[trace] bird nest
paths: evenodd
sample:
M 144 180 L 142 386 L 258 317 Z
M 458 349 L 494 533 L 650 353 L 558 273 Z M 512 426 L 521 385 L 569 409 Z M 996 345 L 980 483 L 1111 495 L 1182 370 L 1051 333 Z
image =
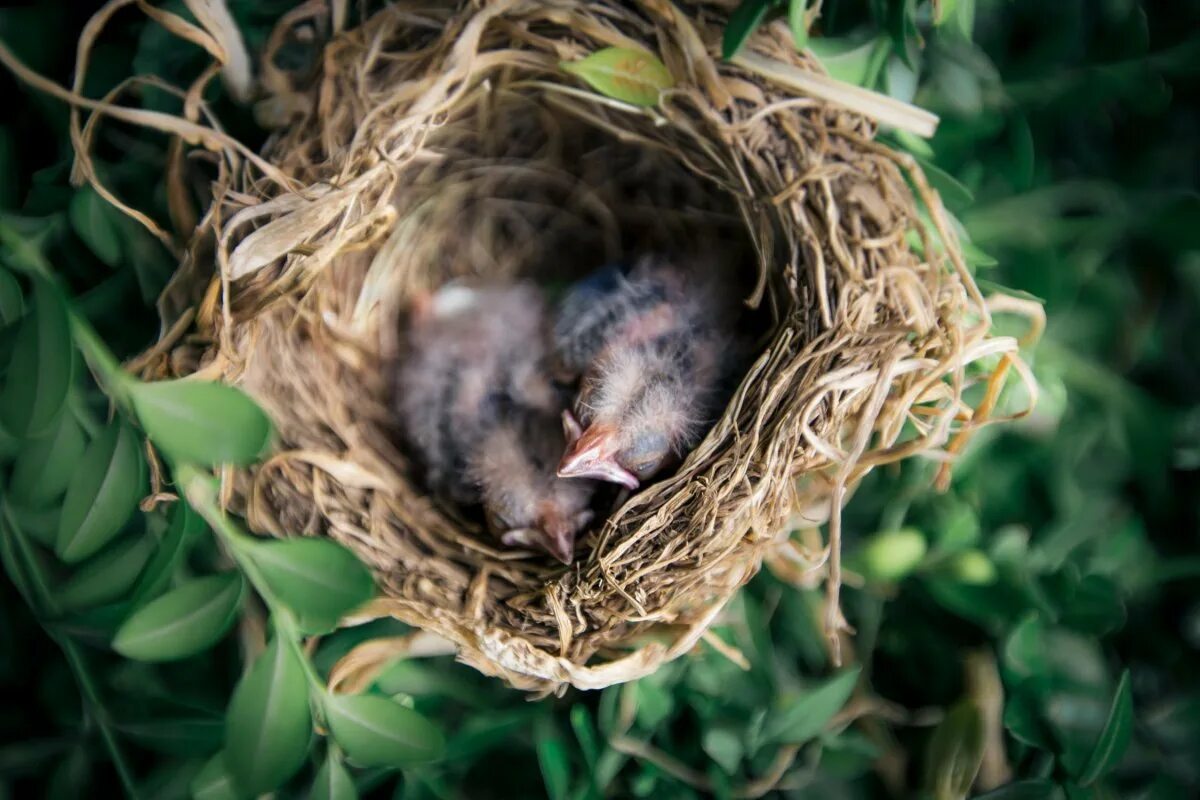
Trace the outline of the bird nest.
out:
M 1017 342 L 989 335 L 991 319 L 936 197 L 912 159 L 875 141 L 876 121 L 717 56 L 729 5 L 519 0 L 459 4 L 398 0 L 357 27 L 332 35 L 307 73 L 280 66 L 318 19 L 318 4 L 303 5 L 281 23 L 264 58 L 262 118 L 280 126 L 257 156 L 219 141 L 224 150 L 213 202 L 162 304 L 164 337 L 139 364 L 148 379 L 196 374 L 242 386 L 266 408 L 278 429 L 277 447 L 260 465 L 225 472 L 225 500 L 256 532 L 277 536 L 328 536 L 353 549 L 375 572 L 381 595 L 344 625 L 388 615 L 449 640 L 462 661 L 523 689 L 597 688 L 643 676 L 695 646 L 736 591 L 769 559 L 794 566 L 801 554 L 789 532 L 825 528 L 824 553 L 809 553 L 808 576 L 829 576 L 828 632 L 838 635 L 840 507 L 867 470 L 911 455 L 951 453 L 986 416 Z M 586 534 L 572 566 L 500 546 L 473 519 L 430 498 L 397 434 L 393 382 L 406 306 L 415 295 L 459 276 L 532 277 L 544 284 L 565 283 L 606 262 L 652 251 L 705 255 L 741 282 L 746 319 L 758 338 L 744 377 L 715 424 L 674 473 L 636 492 Z M 653 107 L 638 107 L 598 93 L 560 66 L 610 46 L 645 50 L 661 59 L 675 82 Z M 785 65 L 787 75 L 824 76 L 816 60 L 796 52 L 784 27 L 767 26 L 750 38 L 745 51 L 754 62 Z M 369 670 L 399 651 L 384 640 L 352 653 L 354 670 Z M 974 383 L 986 384 L 981 409 L 968 406 L 963 393 Z

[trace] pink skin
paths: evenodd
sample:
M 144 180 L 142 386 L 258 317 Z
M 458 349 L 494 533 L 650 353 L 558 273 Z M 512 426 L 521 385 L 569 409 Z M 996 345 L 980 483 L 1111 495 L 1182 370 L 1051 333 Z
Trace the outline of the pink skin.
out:
M 564 430 L 567 435 L 568 447 L 558 467 L 557 473 L 560 478 L 590 478 L 616 483 L 631 490 L 639 489 L 640 481 L 634 474 L 617 463 L 615 457 L 616 429 L 611 426 L 595 423 L 585 431 L 570 411 L 564 410 L 563 415 Z

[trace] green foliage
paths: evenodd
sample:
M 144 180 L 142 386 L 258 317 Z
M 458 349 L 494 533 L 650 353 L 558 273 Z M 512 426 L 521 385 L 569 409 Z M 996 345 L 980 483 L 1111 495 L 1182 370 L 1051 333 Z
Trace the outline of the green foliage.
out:
M 31 308 L 21 323 L 14 343 L 3 386 L 0 390 L 0 427 L 18 438 L 34 438 L 47 433 L 61 412 L 66 399 L 71 378 L 73 361 L 66 311 L 58 294 L 42 279 L 35 279 Z
M 90 187 L 86 187 L 76 193 L 71 202 L 69 209 L 69 217 L 73 229 L 99 259 L 107 265 L 114 267 L 119 265 L 122 255 L 122 247 L 117 219 L 118 211 L 111 206 Z
M 953 707 L 935 731 L 926 752 L 925 777 L 925 790 L 937 800 L 960 800 L 967 797 L 974 783 L 984 756 L 984 732 L 982 716 L 976 705 L 968 700 L 959 703 Z
M 208 648 L 220 638 L 234 622 L 244 587 L 240 573 L 228 572 L 193 580 L 156 599 L 134 613 L 121 627 L 113 640 L 113 648 L 124 657 L 147 661 L 163 661 L 187 657 Z
M 295 773 L 305 761 L 309 747 L 311 724 L 303 664 L 289 646 L 276 638 L 258 658 L 232 694 L 226 721 L 226 767 L 233 776 L 236 785 L 248 795 L 256 796 L 276 788 Z
M 1042 304 L 1050 320 L 1040 346 L 1025 352 L 1041 389 L 1038 410 L 1017 424 L 984 429 L 957 458 L 947 492 L 930 490 L 936 465 L 914 462 L 866 475 L 843 516 L 846 618 L 856 631 L 843 645 L 855 668 L 834 668 L 823 630 L 823 595 L 761 574 L 722 613 L 714 633 L 750 665 L 746 670 L 705 644 L 638 684 L 534 703 L 449 660 L 397 659 L 358 696 L 328 695 L 329 667 L 362 640 L 411 632 L 391 620 L 308 639 L 371 597 L 371 577 L 346 551 L 324 540 L 253 540 L 224 512 L 206 467 L 253 462 L 271 444 L 270 420 L 239 390 L 193 381 L 141 385 L 119 367 L 159 330 L 153 306 L 176 257 L 91 189 L 71 187 L 66 107 L 22 88 L 0 128 L 0 556 L 0 678 L 22 690 L 0 720 L 1 797 L 78 796 L 123 788 L 128 796 L 232 798 L 273 791 L 280 797 L 743 797 L 783 763 L 774 797 L 976 796 L 989 798 L 1192 797 L 1200 790 L 1200 711 L 1195 542 L 1200 435 L 1198 196 L 1195 175 L 1197 11 L 1188 4 L 824 0 L 811 28 L 806 0 L 745 0 L 724 31 L 723 56 L 732 57 L 761 23 L 776 22 L 836 78 L 936 111 L 942 120 L 932 141 L 885 129 L 880 138 L 912 154 L 943 201 L 982 290 Z M 204 53 L 130 12 L 93 53 L 87 96 L 98 97 L 136 70 L 187 86 L 205 65 Z M 164 222 L 163 139 L 106 121 L 98 126 L 97 173 L 123 200 Z M 45 75 L 70 76 L 86 3 L 0 10 L 0 39 Z M 604 95 L 652 107 L 672 81 L 663 64 L 642 53 L 601 52 L 564 68 Z M 253 49 L 294 1 L 227 3 Z M 229 129 L 253 145 L 265 136 L 214 80 L 204 99 Z M 122 101 L 146 109 L 178 110 L 178 99 L 150 86 Z M 996 687 L 961 665 L 980 655 L 995 668 Z M 268 649 L 250 664 L 239 643 L 258 632 Z M 1012 781 L 988 776 L 998 740 Z M 889 788 L 878 764 L 915 764 Z M 1024 322 L 997 312 L 997 331 L 1020 337 Z M 163 457 L 151 485 L 141 436 Z M 1016 411 L 1025 399 L 1013 383 L 996 413 Z M 241 637 L 227 635 L 242 613 Z
M 365 766 L 404 766 L 434 760 L 440 757 L 445 745 L 443 734 L 423 717 L 412 710 L 383 697 L 368 695 L 327 695 L 323 705 L 332 735 L 337 742 L 355 762 Z
M 86 446 L 85 432 L 73 414 L 65 413 L 60 415 L 52 430 L 43 436 L 28 439 L 17 454 L 9 481 L 9 492 L 23 507 L 40 508 L 49 505 L 63 495 L 78 467 Z
M 90 443 L 80 459 L 68 484 L 59 521 L 56 552 L 66 563 L 75 563 L 93 555 L 117 535 L 132 515 L 145 491 L 145 466 L 135 434 L 128 426 L 115 421 Z
M 336 622 L 338 618 L 366 602 L 373 594 L 374 584 L 370 573 L 349 551 L 329 539 L 294 539 L 256 544 L 249 550 L 249 557 L 255 564 L 267 587 L 279 602 L 303 619 Z
M 327 753 L 325 761 L 317 772 L 308 800 L 356 800 L 358 794 L 352 779 L 342 762 L 337 756 L 335 751 L 331 748 Z
M 1115 767 L 1120 761 L 1131 741 L 1133 724 L 1133 710 L 1129 671 L 1122 673 L 1108 718 L 1092 753 L 1078 778 L 1080 786 L 1089 786 Z
M 745 0 L 733 11 L 725 28 L 722 46 L 722 58 L 729 59 L 739 52 L 749 37 L 761 24 L 771 10 L 782 5 L 782 0 Z
M 767 740 L 790 744 L 803 744 L 818 735 L 838 711 L 845 705 L 860 675 L 860 668 L 852 668 L 837 674 L 811 690 L 804 693 L 769 713 L 764 724 L 763 737 Z
M 265 452 L 272 434 L 270 421 L 263 411 L 239 389 L 215 383 L 190 380 L 177 380 L 132 385 L 129 390 L 130 398 L 140 424 L 152 440 L 172 459 L 207 466 L 229 463 L 240 464 L 252 462 Z
M 57 590 L 57 599 L 64 610 L 83 609 L 96 606 L 117 599 L 126 594 L 136 581 L 152 552 L 154 543 L 145 536 L 136 536 L 119 541 L 82 564 L 72 577 Z

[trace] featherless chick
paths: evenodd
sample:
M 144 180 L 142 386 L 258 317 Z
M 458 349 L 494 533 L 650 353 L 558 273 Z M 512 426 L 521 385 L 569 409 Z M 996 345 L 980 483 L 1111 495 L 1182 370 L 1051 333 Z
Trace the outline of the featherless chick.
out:
M 546 323 L 543 297 L 536 287 L 526 284 L 475 287 L 453 283 L 413 303 L 406 354 L 397 379 L 398 410 L 407 441 L 424 468 L 430 489 L 462 505 L 482 503 L 491 530 L 507 544 L 538 547 L 569 564 L 576 535 L 591 518 L 589 506 L 595 484 L 578 485 L 555 476 L 556 460 L 564 445 L 559 416 L 565 400 L 547 373 Z
M 558 476 L 605 480 L 633 489 L 675 463 L 696 444 L 718 410 L 723 380 L 727 376 L 732 339 L 729 304 L 714 283 L 662 260 L 648 256 L 626 274 L 609 266 L 575 285 L 558 305 L 553 332 L 554 363 L 560 377 L 580 376 L 580 389 L 573 408 L 562 414 L 569 445 L 558 467 Z

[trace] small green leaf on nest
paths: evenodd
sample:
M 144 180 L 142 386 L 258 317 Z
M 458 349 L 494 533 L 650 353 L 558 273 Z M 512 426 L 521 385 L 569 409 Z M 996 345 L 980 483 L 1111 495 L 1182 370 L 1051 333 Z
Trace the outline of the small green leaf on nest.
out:
M 598 51 L 577 62 L 562 62 L 560 66 L 567 72 L 577 75 L 598 91 L 607 96 L 639 106 L 653 106 L 658 103 L 660 92 L 673 86 L 673 78 L 663 63 L 653 55 L 643 50 L 613 47 Z
M 113 641 L 113 649 L 128 658 L 146 661 L 165 661 L 187 657 L 208 648 L 221 638 L 233 623 L 240 604 L 244 586 L 240 573 L 229 572 L 193 580 L 166 594 L 137 611 L 120 627 Z

